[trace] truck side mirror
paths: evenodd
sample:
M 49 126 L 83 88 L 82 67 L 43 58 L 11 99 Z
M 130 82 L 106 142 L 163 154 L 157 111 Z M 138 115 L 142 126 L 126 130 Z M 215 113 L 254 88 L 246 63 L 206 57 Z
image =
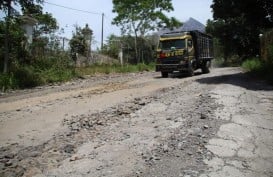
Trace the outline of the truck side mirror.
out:
M 192 48 L 192 40 L 188 40 L 187 44 L 188 42 L 188 47 L 191 48 Z

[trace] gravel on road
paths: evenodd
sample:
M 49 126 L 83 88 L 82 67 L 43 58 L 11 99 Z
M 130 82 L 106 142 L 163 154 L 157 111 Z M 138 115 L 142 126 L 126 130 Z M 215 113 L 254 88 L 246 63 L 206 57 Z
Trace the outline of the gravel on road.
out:
M 5 94 L 0 99 L 0 176 L 49 177 L 76 176 L 95 177 L 103 176 L 170 177 L 182 177 L 257 176 L 273 176 L 273 139 L 273 88 L 265 83 L 251 79 L 242 72 L 240 68 L 214 68 L 210 74 L 201 75 L 196 73 L 194 77 L 188 77 L 172 75 L 168 78 L 161 79 L 158 73 L 148 72 L 133 74 L 120 74 L 87 78 L 63 84 L 48 86 Z

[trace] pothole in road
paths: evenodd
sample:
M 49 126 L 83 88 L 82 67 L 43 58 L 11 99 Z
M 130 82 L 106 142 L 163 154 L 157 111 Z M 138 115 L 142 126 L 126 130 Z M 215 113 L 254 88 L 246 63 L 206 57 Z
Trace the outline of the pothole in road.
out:
M 57 168 L 61 163 L 64 160 L 71 157 L 76 152 L 78 147 L 85 143 L 86 141 L 91 140 L 95 137 L 100 133 L 100 129 L 123 119 L 152 101 L 153 97 L 145 97 L 143 98 L 137 98 L 130 102 L 123 103 L 111 108 L 101 112 L 89 115 L 75 116 L 69 119 L 65 119 L 63 122 L 63 125 L 68 127 L 68 131 L 63 134 L 56 135 L 50 140 L 42 145 L 26 147 L 19 146 L 18 144 L 13 144 L 6 147 L 0 148 L 0 176 L 23 176 L 23 174 L 35 168 L 40 170 L 40 172 L 47 171 L 48 169 Z
M 58 168 L 66 158 L 74 162 L 82 158 L 74 155 L 78 150 L 78 148 L 88 141 L 92 141 L 97 138 L 102 140 L 94 149 L 99 148 L 106 142 L 111 140 L 105 131 L 115 124 L 125 120 L 124 124 L 128 124 L 127 120 L 134 120 L 135 125 L 131 124 L 127 128 L 133 131 L 138 121 L 142 121 L 140 125 L 143 125 L 143 130 L 148 139 L 136 139 L 142 136 L 137 137 L 121 129 L 118 137 L 112 141 L 132 141 L 133 138 L 140 142 L 131 145 L 139 151 L 139 155 L 142 160 L 139 163 L 143 165 L 136 168 L 134 173 L 130 176 L 145 176 L 151 174 L 158 174 L 178 172 L 182 174 L 198 174 L 206 168 L 203 163 L 203 159 L 210 158 L 211 154 L 204 147 L 208 140 L 217 130 L 221 122 L 213 118 L 214 111 L 218 106 L 210 96 L 209 94 L 199 94 L 201 90 L 189 88 L 185 90 L 185 86 L 179 86 L 161 90 L 154 95 L 149 97 L 138 98 L 133 100 L 94 114 L 76 116 L 63 120 L 63 125 L 67 127 L 68 131 L 63 134 L 56 135 L 50 140 L 42 145 L 29 147 L 21 147 L 15 144 L 0 149 L 1 154 L 3 154 L 0 158 L 0 176 L 21 176 L 35 168 L 37 173 L 44 173 L 51 169 Z M 151 135 L 148 130 L 144 130 L 146 123 L 151 128 Z M 95 170 L 102 174 L 102 166 Z M 93 158 L 90 153 L 88 158 Z M 139 132 L 141 136 L 141 129 L 138 129 Z M 189 96 L 187 92 L 192 93 Z
M 197 176 L 206 170 L 207 166 L 204 162 L 205 159 L 211 159 L 214 155 L 207 150 L 205 146 L 210 138 L 215 136 L 216 133 L 220 126 L 227 121 L 215 119 L 214 111 L 222 105 L 217 104 L 208 92 L 201 94 L 197 94 L 196 100 L 187 101 L 188 104 L 181 105 L 179 108 L 179 112 L 184 121 L 179 127 L 172 129 L 166 138 L 162 140 L 154 150 L 143 157 L 146 163 L 145 168 L 140 168 L 128 176 L 142 177 L 147 176 Z M 174 110 L 172 110 L 173 115 L 169 114 L 169 117 L 175 117 L 178 112 Z M 185 97 L 175 91 L 174 95 L 183 97 L 184 100 Z

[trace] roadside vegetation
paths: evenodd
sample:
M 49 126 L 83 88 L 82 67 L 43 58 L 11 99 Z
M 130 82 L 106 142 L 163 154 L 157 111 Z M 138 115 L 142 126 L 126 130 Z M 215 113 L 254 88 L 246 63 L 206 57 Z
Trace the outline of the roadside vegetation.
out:
M 141 63 L 137 64 L 128 64 L 124 65 L 116 64 L 94 64 L 90 66 L 77 68 L 70 66 L 62 67 L 64 66 L 58 66 L 52 63 L 54 67 L 51 65 L 47 65 L 51 67 L 43 67 L 35 65 L 36 66 L 30 65 L 26 65 L 16 69 L 16 72 L 7 74 L 0 74 L 0 84 L 2 91 L 10 89 L 16 89 L 29 88 L 41 85 L 49 84 L 59 82 L 63 82 L 68 81 L 74 78 L 82 78 L 87 75 L 94 76 L 100 74 L 123 73 L 137 72 L 150 71 L 154 70 L 154 63 L 145 64 Z
M 214 0 L 211 6 L 213 13 L 213 20 L 208 20 L 206 28 L 207 33 L 211 34 L 214 38 L 214 48 L 215 56 L 214 65 L 222 67 L 229 66 L 241 66 L 249 73 L 253 76 L 268 80 L 272 83 L 273 79 L 273 9 L 271 0 L 265 0 L 261 1 L 257 0 L 252 0 L 245 2 L 232 0 L 222 1 Z
M 242 66 L 246 72 L 247 72 L 253 77 L 264 79 L 268 81 L 269 81 L 269 83 L 273 85 L 273 45 L 267 48 L 267 54 L 268 54 L 264 61 L 259 58 L 252 58 L 248 59 L 242 63 Z
M 0 2 L 0 10 L 4 12 L 6 16 L 0 20 L 0 26 L 0 49 L 0 87 L 1 91 L 12 89 L 25 88 L 57 82 L 62 82 L 85 75 L 94 75 L 98 73 L 103 73 L 107 74 L 114 73 L 135 72 L 153 70 L 154 68 L 155 46 L 157 45 L 158 35 L 149 32 L 159 29 L 172 28 L 177 27 L 183 24 L 174 17 L 168 17 L 164 13 L 174 10 L 171 0 L 137 0 L 128 2 L 123 0 L 113 0 L 113 10 L 116 14 L 111 23 L 121 28 L 122 36 L 110 35 L 100 49 L 91 52 L 91 46 L 95 41 L 91 30 L 88 26 L 82 27 L 76 25 L 71 39 L 66 39 L 63 28 L 59 27 L 57 21 L 52 14 L 43 11 L 43 0 L 4 0 Z M 267 32 L 273 29 L 273 19 L 271 0 L 253 0 L 246 2 L 230 0 L 224 1 L 213 0 L 211 7 L 213 12 L 213 20 L 208 20 L 206 27 L 206 31 L 214 37 L 214 47 L 215 57 L 214 64 L 217 66 L 239 66 L 243 63 L 242 67 L 251 73 L 272 81 L 273 45 L 272 33 Z M 26 20 L 31 18 L 33 30 L 32 36 L 26 35 Z M 103 59 L 94 57 L 94 52 L 98 53 L 102 56 L 106 56 L 111 59 L 106 62 Z M 20 9 L 18 12 L 14 9 Z M 11 6 L 18 6 L 15 8 Z
M 112 23 L 120 27 L 122 32 L 121 36 L 112 35 L 108 36 L 106 41 L 101 47 L 95 51 L 91 51 L 91 47 L 95 42 L 92 30 L 88 26 L 82 27 L 75 25 L 71 40 L 65 37 L 64 29 L 58 26 L 58 23 L 52 14 L 43 11 L 43 0 L 4 0 L 0 2 L 0 9 L 6 16 L 0 20 L 0 43 L 4 45 L 0 45 L 0 91 L 4 91 L 10 89 L 20 89 L 58 82 L 62 82 L 86 75 L 95 75 L 99 73 L 109 74 L 114 73 L 138 72 L 154 70 L 154 53 L 153 49 L 157 42 L 158 36 L 147 33 L 158 28 L 173 27 L 181 25 L 179 21 L 173 17 L 169 18 L 164 13 L 174 10 L 171 0 L 160 0 L 156 1 L 152 0 L 144 1 L 140 0 L 129 2 L 118 0 L 113 1 L 113 10 L 118 15 L 113 19 Z M 30 37 L 30 29 L 33 30 Z M 103 58 L 108 58 L 106 62 Z M 124 56 L 122 60 L 120 56 Z M 120 53 L 122 49 L 123 54 Z
M 244 62 L 243 62 L 242 66 L 246 72 L 247 71 L 252 77 L 254 77 L 267 80 L 271 84 L 273 84 L 273 63 L 265 62 L 262 61 L 257 58 L 253 58 L 249 59 Z
M 151 71 L 154 70 L 155 65 L 152 63 L 146 64 L 140 63 L 138 64 L 128 64 L 124 65 L 116 64 L 96 64 L 86 67 L 76 68 L 75 73 L 78 77 L 81 77 L 86 75 L 90 75 L 92 76 L 97 74 L 101 74 L 120 73 L 139 72 L 147 71 Z

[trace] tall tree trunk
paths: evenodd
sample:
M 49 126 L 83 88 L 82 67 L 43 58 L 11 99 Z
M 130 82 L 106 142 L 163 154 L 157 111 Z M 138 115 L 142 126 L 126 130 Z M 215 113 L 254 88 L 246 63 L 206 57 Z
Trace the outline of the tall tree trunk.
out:
M 11 0 L 8 0 L 7 3 L 8 10 L 7 15 L 6 23 L 5 36 L 5 49 L 4 64 L 4 68 L 3 72 L 6 73 L 8 72 L 9 55 L 9 53 L 10 46 L 9 45 L 10 37 L 9 28 L 10 24 L 11 8 Z
M 135 56 L 137 63 L 139 63 L 138 50 L 137 39 L 138 37 L 136 31 L 135 34 L 135 41 L 134 39 L 135 47 Z
M 137 30 L 135 26 L 135 24 L 132 20 L 132 25 L 135 35 L 134 43 L 135 47 L 135 58 L 137 63 L 139 63 L 138 49 L 137 42 L 138 35 L 137 34 Z

